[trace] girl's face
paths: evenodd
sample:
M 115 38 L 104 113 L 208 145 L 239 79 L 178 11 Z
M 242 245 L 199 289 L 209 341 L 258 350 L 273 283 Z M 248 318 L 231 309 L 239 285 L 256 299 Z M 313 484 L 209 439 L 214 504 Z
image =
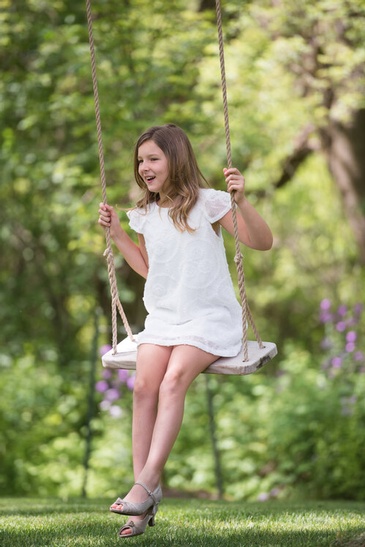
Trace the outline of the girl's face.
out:
M 169 183 L 168 179 L 169 175 L 168 161 L 166 156 L 162 150 L 151 140 L 148 140 L 141 145 L 138 149 L 138 170 L 139 174 L 143 179 L 148 189 L 152 192 L 157 193 L 161 196 L 168 193 L 168 189 Z

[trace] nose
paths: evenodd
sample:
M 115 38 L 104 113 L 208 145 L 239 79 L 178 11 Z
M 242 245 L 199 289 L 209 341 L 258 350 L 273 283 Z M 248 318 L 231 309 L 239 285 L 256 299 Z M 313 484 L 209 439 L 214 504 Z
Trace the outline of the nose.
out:
M 147 162 L 146 162 L 142 164 L 141 163 L 140 168 L 142 173 L 145 174 L 149 172 L 150 170 L 150 168 Z
M 147 171 L 148 170 L 148 166 L 146 161 L 142 160 L 140 160 L 139 165 L 139 170 L 143 172 Z

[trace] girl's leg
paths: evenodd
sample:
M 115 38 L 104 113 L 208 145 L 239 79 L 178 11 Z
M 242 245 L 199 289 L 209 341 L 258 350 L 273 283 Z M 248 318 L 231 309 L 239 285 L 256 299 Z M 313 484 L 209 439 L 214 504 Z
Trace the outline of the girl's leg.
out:
M 137 479 L 147 461 L 157 414 L 160 385 L 164 377 L 172 350 L 172 347 L 165 347 L 148 344 L 143 344 L 138 348 L 138 353 L 136 369 L 136 376 L 133 397 L 132 451 L 133 455 L 133 467 L 135 481 Z
M 165 374 L 172 349 L 171 347 L 165 347 L 148 344 L 142 344 L 138 349 L 136 369 L 136 375 L 133 396 L 132 446 L 134 478 L 137 479 L 146 462 L 150 448 L 151 441 L 156 419 L 160 385 Z M 143 519 L 143 515 L 129 518 L 137 522 Z M 131 535 L 131 529 L 127 528 L 122 533 L 122 535 Z M 111 507 L 117 508 L 114 503 Z
M 185 398 L 188 388 L 196 377 L 218 358 L 218 357 L 192 346 L 185 345 L 183 346 L 176 346 L 172 349 L 166 372 L 160 385 L 158 409 L 149 452 L 146 462 L 142 470 L 136 477 L 137 481 L 145 483 L 152 492 L 158 486 L 164 466 L 174 444 L 182 424 Z M 146 499 L 146 492 L 137 485 L 132 488 L 124 500 L 139 503 Z

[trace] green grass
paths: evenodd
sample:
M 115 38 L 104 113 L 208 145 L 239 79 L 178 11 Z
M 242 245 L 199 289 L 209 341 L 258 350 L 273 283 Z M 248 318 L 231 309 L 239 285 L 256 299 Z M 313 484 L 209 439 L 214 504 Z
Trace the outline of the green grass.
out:
M 148 528 L 145 534 L 132 539 L 125 540 L 127 545 L 155 547 L 255 547 L 302 546 L 365 547 L 365 503 L 347 502 L 308 502 L 300 503 L 278 502 L 252 503 L 232 503 L 217 501 L 185 500 L 165 499 L 161 505 L 154 528 Z M 117 538 L 118 528 L 125 522 L 125 518 L 108 512 L 109 500 L 74 500 L 66 502 L 56 499 L 0 498 L 0 547 L 39 547 L 98 546 L 107 547 L 120 546 L 123 541 Z

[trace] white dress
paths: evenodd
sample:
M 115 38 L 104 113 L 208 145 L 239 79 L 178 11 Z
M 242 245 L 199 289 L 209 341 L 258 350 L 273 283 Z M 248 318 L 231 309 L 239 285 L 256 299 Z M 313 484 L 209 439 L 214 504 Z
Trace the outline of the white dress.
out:
M 241 309 L 235 294 L 227 262 L 221 230 L 217 233 L 211 225 L 222 218 L 231 208 L 231 199 L 229 193 L 212 189 L 200 189 L 199 199 L 189 214 L 188 225 L 196 230 L 180 232 L 174 225 L 169 215 L 169 209 L 160 207 L 155 202 L 149 205 L 147 210 L 137 208 L 128 212 L 130 227 L 138 233 L 144 235 L 149 262 L 149 269 L 144 291 L 144 304 L 148 314 L 146 318 L 144 330 L 138 335 L 138 344 L 149 343 L 165 346 L 191 345 L 218 356 L 228 357 L 237 355 L 241 349 L 242 341 L 242 328 Z

